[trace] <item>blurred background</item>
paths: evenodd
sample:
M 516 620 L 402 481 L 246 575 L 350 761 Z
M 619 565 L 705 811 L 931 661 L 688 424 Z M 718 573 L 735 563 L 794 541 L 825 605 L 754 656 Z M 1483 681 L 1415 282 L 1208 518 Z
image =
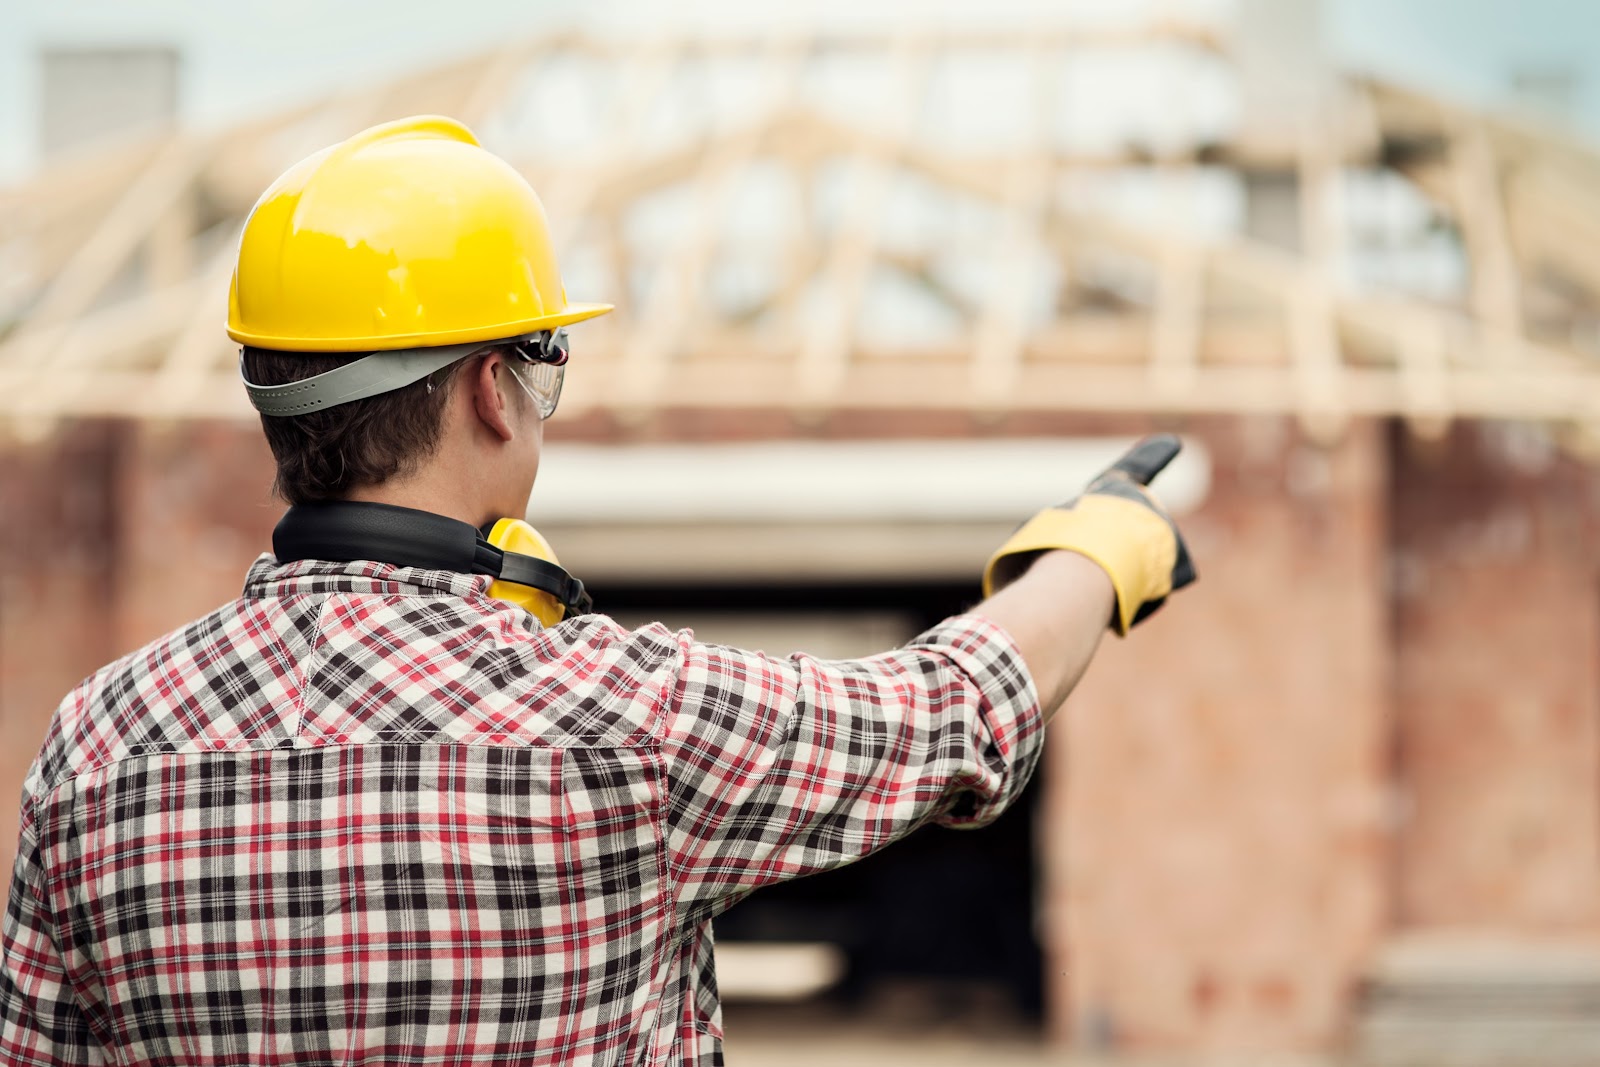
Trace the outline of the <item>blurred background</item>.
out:
M 843 657 L 884 649 L 975 600 L 981 561 L 1019 519 L 1070 492 L 1140 432 L 1175 429 L 1190 447 L 1158 487 L 1183 519 L 1204 580 L 1125 643 L 1111 640 L 1051 734 L 1049 758 L 1024 803 L 982 834 L 929 830 L 853 868 L 757 894 L 717 925 L 733 1063 L 1344 1062 L 1382 1067 L 1600 1064 L 1600 478 L 1600 9 L 1582 0 L 1094 0 L 790 4 L 355 0 L 29 4 L 0 0 L 0 859 L 9 869 L 19 785 L 56 701 L 86 672 L 233 596 L 281 510 L 222 325 L 233 244 L 252 201 L 286 165 L 371 123 L 428 110 L 464 119 L 544 196 L 572 298 L 615 301 L 618 313 L 582 327 L 530 513 L 607 611 L 628 623 L 658 618 L 714 641 Z

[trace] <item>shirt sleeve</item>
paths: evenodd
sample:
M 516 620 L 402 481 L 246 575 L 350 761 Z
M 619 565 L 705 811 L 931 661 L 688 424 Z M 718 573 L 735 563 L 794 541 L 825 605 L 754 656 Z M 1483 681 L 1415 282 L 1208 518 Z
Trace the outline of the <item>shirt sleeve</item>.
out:
M 53 925 L 44 898 L 43 876 L 31 807 L 24 805 L 22 830 L 0 940 L 0 1063 L 30 1067 L 58 1067 L 104 1063 L 99 1048 L 70 988 L 63 959 L 52 935 Z
M 1010 636 L 979 615 L 949 618 L 899 651 L 860 660 L 824 661 L 800 654 L 783 661 L 758 653 L 696 643 L 682 634 L 682 662 L 671 704 L 665 742 L 671 797 L 670 851 L 679 881 L 679 899 L 691 912 L 713 913 L 755 887 L 846 865 L 900 838 L 930 820 L 952 827 L 977 827 L 992 821 L 1022 792 L 1037 762 L 1044 733 L 1036 689 Z

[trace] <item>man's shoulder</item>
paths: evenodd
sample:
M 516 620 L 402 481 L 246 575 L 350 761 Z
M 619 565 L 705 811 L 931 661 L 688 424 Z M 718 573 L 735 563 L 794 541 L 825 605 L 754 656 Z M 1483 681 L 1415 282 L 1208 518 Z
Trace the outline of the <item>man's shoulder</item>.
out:
M 326 573 L 333 565 L 277 567 L 265 557 L 253 567 L 243 595 L 111 662 L 80 682 L 58 707 L 29 786 L 36 791 L 134 756 L 391 742 L 521 745 L 633 746 L 653 743 L 663 702 L 671 699 L 685 638 L 657 625 L 630 631 L 605 615 L 583 615 L 545 629 L 521 607 L 490 599 L 476 587 L 430 588 L 389 567 L 383 574 Z
M 289 605 L 269 599 L 242 596 L 156 638 L 100 668 L 79 682 L 58 705 L 39 755 L 33 788 L 48 789 L 60 780 L 133 755 L 180 751 L 220 743 L 271 743 L 274 735 L 286 737 L 285 708 L 297 696 L 292 663 L 308 647 L 314 627 Z
M 357 743 L 394 740 L 540 747 L 636 747 L 655 743 L 664 703 L 672 699 L 683 657 L 679 638 L 658 625 L 630 631 L 601 613 L 578 616 L 546 628 L 517 605 L 483 599 L 389 597 L 331 607 L 322 618 L 306 689 L 303 731 L 308 743 Z

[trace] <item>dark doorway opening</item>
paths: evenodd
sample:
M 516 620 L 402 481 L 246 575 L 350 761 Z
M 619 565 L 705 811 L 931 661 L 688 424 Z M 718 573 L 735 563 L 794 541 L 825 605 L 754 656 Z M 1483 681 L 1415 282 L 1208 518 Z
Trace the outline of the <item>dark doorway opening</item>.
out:
M 1041 784 L 1036 779 L 1019 803 L 989 827 L 971 833 L 928 826 L 881 852 L 843 869 L 760 890 L 715 921 L 718 945 L 822 943 L 838 947 L 845 961 L 841 978 L 820 996 L 826 1006 L 846 1012 L 870 1012 L 914 1000 L 909 1012 L 945 1020 L 981 1004 L 980 1010 L 1032 1027 L 1042 1018 L 1042 958 L 1036 934 L 1036 831 Z M 827 633 L 831 621 L 886 616 L 896 620 L 899 636 L 853 655 L 885 650 L 977 601 L 972 583 L 928 583 L 606 586 L 596 590 L 598 607 L 629 625 L 657 619 L 675 628 L 709 618 L 721 620 L 710 639 L 738 644 L 740 618 L 760 618 L 770 639 L 773 618 L 794 620 L 794 633 Z M 773 654 L 816 650 L 805 646 L 773 647 L 757 646 Z M 740 993 L 724 979 L 724 994 L 735 1012 Z

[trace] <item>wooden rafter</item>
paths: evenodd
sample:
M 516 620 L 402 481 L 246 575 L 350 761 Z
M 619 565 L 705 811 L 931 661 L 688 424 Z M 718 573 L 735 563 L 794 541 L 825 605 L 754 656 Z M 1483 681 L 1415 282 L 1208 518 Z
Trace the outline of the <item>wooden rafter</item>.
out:
M 641 293 L 612 322 L 589 328 L 568 406 L 642 414 L 661 407 L 747 407 L 815 413 L 838 407 L 1292 413 L 1321 435 L 1360 414 L 1402 415 L 1420 433 L 1437 434 L 1455 417 L 1539 418 L 1586 428 L 1600 425 L 1600 353 L 1537 324 L 1553 305 L 1600 322 L 1600 156 L 1570 139 L 1373 82 L 1353 83 L 1298 142 L 1277 149 L 1177 142 L 1159 151 L 1075 147 L 1060 138 L 1060 95 L 1050 84 L 1070 50 L 1166 42 L 1224 55 L 1213 33 L 1167 22 L 1145 27 L 913 35 L 897 32 L 604 40 L 573 33 L 505 44 L 491 52 L 199 137 L 176 132 L 119 147 L 0 193 L 0 253 L 19 248 L 14 324 L 0 323 L 0 420 L 110 415 L 171 417 L 247 415 L 220 322 L 231 240 L 258 191 L 291 161 L 367 124 L 419 109 L 457 113 L 490 129 L 523 88 L 561 57 L 578 54 L 616 88 L 593 118 L 602 132 L 582 153 L 551 156 L 530 143 L 496 144 L 541 188 L 560 249 L 593 251 L 623 293 Z M 1270 166 L 1298 176 L 1302 216 L 1298 254 L 1237 237 L 1199 239 L 1175 223 L 1152 230 L 1064 208 L 1063 174 L 1140 168 L 1179 188 L 1193 182 L 1201 164 Z M 1348 165 L 1385 165 L 1415 184 L 1460 231 L 1472 281 L 1456 304 L 1349 292 L 1340 285 L 1343 173 Z M 1007 54 L 1027 70 L 1033 109 L 1023 147 L 987 153 L 919 133 L 935 65 L 969 51 Z M 764 107 L 698 126 L 646 153 L 640 147 L 663 98 L 701 65 L 743 59 L 765 72 Z M 936 342 L 871 340 L 859 330 L 873 277 L 887 269 L 926 292 L 960 327 Z M 796 190 L 795 225 L 769 249 L 732 248 L 727 204 L 754 164 L 781 169 Z M 1047 323 L 1031 319 L 1032 265 L 1043 254 L 1065 278 L 1097 255 L 1137 266 L 1149 289 L 1090 306 L 1061 298 Z M 881 59 L 889 85 L 868 122 L 827 110 L 799 90 L 818 61 L 838 54 Z M 960 253 L 941 222 L 974 203 L 998 220 L 982 242 L 994 265 L 975 284 L 946 273 Z M 755 303 L 723 308 L 706 280 L 732 252 L 767 258 L 771 285 Z M 908 181 L 937 199 L 920 246 L 885 245 L 881 224 L 899 183 Z M 682 193 L 684 227 L 670 245 L 648 244 L 637 221 L 661 193 Z M 818 176 L 838 161 L 849 179 L 825 205 Z M 1232 291 L 1250 293 L 1250 305 L 1219 310 Z
M 701 312 L 709 262 L 722 233 L 728 206 L 746 167 L 764 145 L 767 131 L 758 129 L 728 137 L 706 151 L 698 178 L 696 202 L 683 237 L 657 272 L 655 285 L 624 349 L 617 401 L 620 408 L 637 410 L 648 405 L 666 375 L 691 323 Z M 792 96 L 810 42 L 792 38 L 769 47 L 765 67 L 765 85 L 761 95 L 785 107 Z
M 1048 62 L 1043 43 L 1033 42 L 1023 54 L 1029 89 L 1027 124 L 1030 142 L 1039 147 L 1034 155 L 1008 171 L 1002 197 L 1003 213 L 995 246 L 989 296 L 976 329 L 971 366 L 973 402 L 987 409 L 1002 409 L 1015 390 L 1025 342 L 1031 275 L 1030 253 L 1038 243 L 1035 235 L 1050 212 L 1055 191 L 1055 171 L 1046 149 L 1052 137 L 1049 122 L 1053 94 L 1057 86 L 1056 68 Z
M 802 399 L 809 403 L 823 402 L 837 392 L 842 380 L 877 248 L 895 163 L 900 158 L 896 148 L 909 140 L 909 133 L 919 114 L 923 84 L 928 75 L 928 43 L 922 37 L 897 38 L 888 61 L 897 95 L 890 105 L 887 136 L 864 143 L 862 152 L 853 160 L 854 169 L 850 198 L 842 213 L 822 273 L 831 298 L 813 312 L 796 360 L 796 386 Z
M 1316 438 L 1327 440 L 1341 433 L 1345 424 L 1344 371 L 1335 315 L 1335 274 L 1340 256 L 1340 212 L 1341 172 L 1328 144 L 1326 115 L 1311 116 L 1302 132 L 1298 163 L 1301 241 L 1306 266 L 1292 282 L 1288 297 L 1290 352 L 1300 389 L 1299 412 L 1303 426 Z

